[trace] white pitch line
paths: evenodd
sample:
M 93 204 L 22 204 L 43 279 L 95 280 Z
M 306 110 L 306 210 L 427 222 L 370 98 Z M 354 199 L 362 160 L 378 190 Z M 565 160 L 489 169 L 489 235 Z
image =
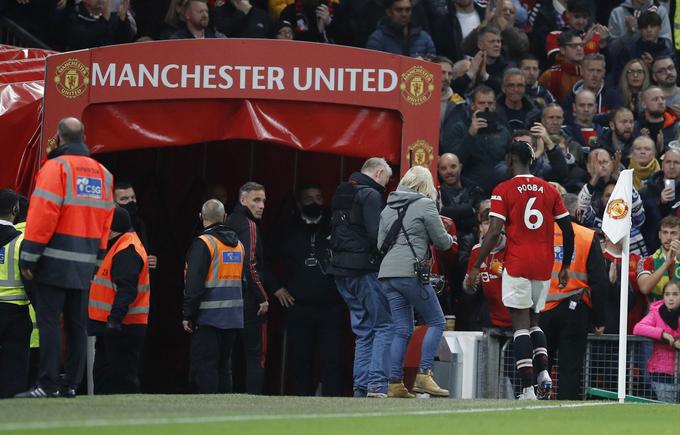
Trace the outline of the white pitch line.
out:
M 401 411 L 330 414 L 302 414 L 280 415 L 245 415 L 151 418 L 115 419 L 96 419 L 76 421 L 55 421 L 12 423 L 0 423 L 0 432 L 5 431 L 33 430 L 39 429 L 78 428 L 95 427 L 181 424 L 196 424 L 228 422 L 239 422 L 285 420 L 331 419 L 344 418 L 362 418 L 400 416 L 422 416 L 483 413 L 535 410 L 575 408 L 614 405 L 618 402 L 587 402 L 583 403 L 527 406 L 512 407 L 427 410 Z

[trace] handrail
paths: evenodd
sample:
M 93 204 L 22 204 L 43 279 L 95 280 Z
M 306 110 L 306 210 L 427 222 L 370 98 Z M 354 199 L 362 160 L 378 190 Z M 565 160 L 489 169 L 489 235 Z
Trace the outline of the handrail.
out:
M 0 17 L 0 43 L 26 48 L 37 48 L 51 50 L 52 48 L 29 32 L 11 19 L 4 17 Z

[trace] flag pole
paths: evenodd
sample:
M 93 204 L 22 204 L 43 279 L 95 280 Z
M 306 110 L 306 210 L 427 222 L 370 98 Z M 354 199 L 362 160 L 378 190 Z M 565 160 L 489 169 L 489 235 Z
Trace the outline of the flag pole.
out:
M 619 324 L 619 343 L 618 366 L 618 397 L 619 403 L 624 403 L 626 392 L 626 367 L 627 363 L 626 359 L 627 351 L 627 321 L 629 269 L 629 241 L 630 237 L 627 233 L 622 240 L 621 273 L 620 303 Z

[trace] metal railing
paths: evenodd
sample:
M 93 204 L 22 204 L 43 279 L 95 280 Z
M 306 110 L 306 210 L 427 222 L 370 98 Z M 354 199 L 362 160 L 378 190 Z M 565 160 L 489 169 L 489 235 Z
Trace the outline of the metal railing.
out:
M 37 48 L 49 50 L 52 49 L 48 45 L 27 31 L 22 27 L 10 19 L 5 17 L 0 17 L 0 44 L 12 45 L 13 46 L 25 48 Z
M 506 330 L 492 329 L 486 332 L 486 337 L 479 351 L 480 367 L 487 367 L 478 374 L 478 396 L 486 398 L 515 398 L 521 391 L 521 381 L 515 368 L 515 363 L 512 334 Z M 647 371 L 646 365 L 652 352 L 653 341 L 646 338 L 629 335 L 627 349 L 626 394 L 638 398 L 676 403 L 680 403 L 680 352 L 675 351 L 674 375 L 652 379 Z M 618 374 L 618 335 L 606 335 L 598 336 L 590 334 L 588 338 L 579 385 L 580 396 L 585 400 L 594 396 L 599 398 L 595 392 L 599 391 L 616 393 Z M 559 391 L 560 373 L 558 352 L 552 366 L 552 376 L 554 384 L 551 398 L 555 400 Z

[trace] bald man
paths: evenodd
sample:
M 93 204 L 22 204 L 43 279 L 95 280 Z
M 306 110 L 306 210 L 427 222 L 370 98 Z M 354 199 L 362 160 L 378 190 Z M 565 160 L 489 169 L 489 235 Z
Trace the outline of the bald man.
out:
M 195 392 L 204 394 L 225 393 L 231 392 L 232 383 L 231 379 L 230 358 L 237 331 L 243 328 L 243 298 L 242 294 L 244 247 L 239 241 L 236 233 L 224 225 L 226 216 L 224 205 L 215 198 L 204 203 L 199 216 L 203 224 L 204 230 L 193 242 L 187 255 L 182 325 L 184 330 L 191 335 L 190 362 L 190 381 Z
M 642 103 L 644 110 L 636 123 L 635 132 L 634 137 L 640 135 L 648 136 L 654 140 L 657 148 L 657 157 L 666 151 L 669 142 L 677 138 L 679 124 L 677 115 L 667 107 L 664 93 L 662 89 L 656 86 L 651 86 L 642 93 Z

